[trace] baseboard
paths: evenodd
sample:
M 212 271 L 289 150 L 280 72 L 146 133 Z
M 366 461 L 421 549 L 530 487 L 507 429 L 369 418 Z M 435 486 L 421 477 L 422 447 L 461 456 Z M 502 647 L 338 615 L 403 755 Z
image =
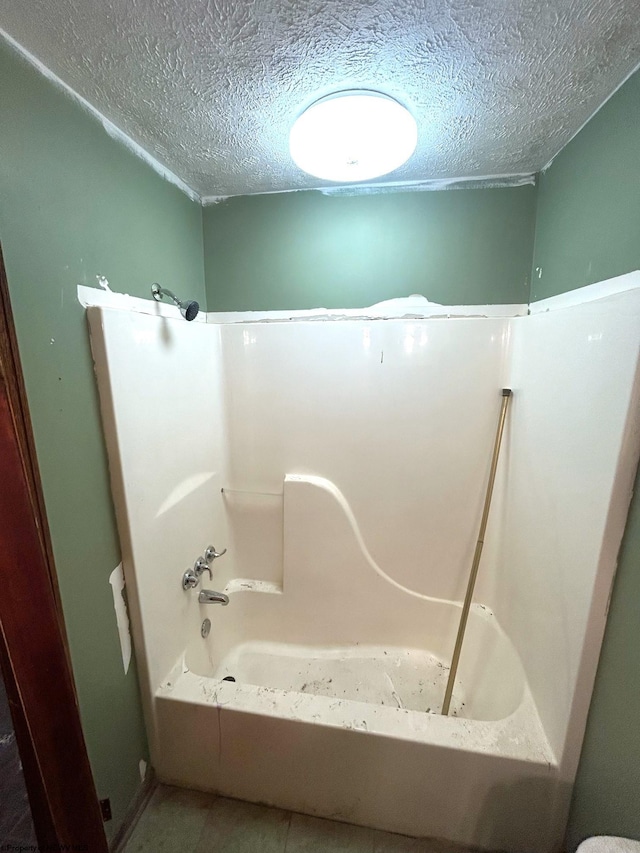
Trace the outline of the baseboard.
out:
M 158 784 L 155 772 L 149 765 L 144 781 L 138 790 L 119 828 L 109 843 L 109 847 L 110 853 L 123 853 L 135 827 Z

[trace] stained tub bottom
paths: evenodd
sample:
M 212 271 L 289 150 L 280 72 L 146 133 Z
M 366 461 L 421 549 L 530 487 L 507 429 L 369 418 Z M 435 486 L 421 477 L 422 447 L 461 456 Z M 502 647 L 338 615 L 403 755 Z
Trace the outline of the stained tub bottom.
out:
M 316 647 L 259 641 L 252 641 L 234 647 L 216 669 L 214 677 L 220 680 L 231 675 L 238 683 L 308 694 L 428 713 L 440 713 L 450 668 L 436 656 L 423 650 L 361 645 L 334 647 Z M 457 682 L 452 701 L 451 716 L 465 716 L 465 686 Z

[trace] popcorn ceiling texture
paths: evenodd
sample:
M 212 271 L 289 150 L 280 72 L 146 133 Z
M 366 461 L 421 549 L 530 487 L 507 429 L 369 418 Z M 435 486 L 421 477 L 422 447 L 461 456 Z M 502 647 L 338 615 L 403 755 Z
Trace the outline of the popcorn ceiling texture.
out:
M 375 88 L 396 97 L 411 109 L 419 125 L 419 145 L 410 162 L 388 176 L 391 182 L 529 174 L 546 165 L 640 60 L 640 17 L 636 0 L 376 0 L 110 0 L 0 0 L 0 26 L 142 147 L 204 197 L 333 186 L 301 173 L 288 156 L 288 134 L 295 117 L 319 96 L 344 88 Z

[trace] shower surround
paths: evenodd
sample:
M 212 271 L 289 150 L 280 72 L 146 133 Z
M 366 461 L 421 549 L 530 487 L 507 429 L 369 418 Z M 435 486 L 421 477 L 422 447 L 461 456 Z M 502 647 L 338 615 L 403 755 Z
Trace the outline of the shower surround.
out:
M 171 309 L 132 299 L 132 311 L 100 306 L 88 309 L 136 651 L 153 762 L 160 780 L 412 835 L 439 837 L 488 848 L 546 853 L 560 848 L 640 444 L 638 357 L 640 346 L 640 273 L 533 304 L 531 316 L 509 316 L 510 311 L 430 307 L 431 318 L 292 318 L 207 315 L 188 325 Z M 514 388 L 480 573 L 449 717 L 439 715 L 480 517 L 503 386 Z M 196 590 L 182 590 L 181 575 L 210 544 L 228 550 Z M 201 586 L 227 592 L 229 607 L 198 603 Z M 212 620 L 208 638 L 199 633 L 204 618 Z

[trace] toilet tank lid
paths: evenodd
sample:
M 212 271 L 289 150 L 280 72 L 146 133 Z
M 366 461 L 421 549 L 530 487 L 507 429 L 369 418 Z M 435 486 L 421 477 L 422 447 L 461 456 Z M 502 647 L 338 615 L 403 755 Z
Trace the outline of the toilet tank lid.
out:
M 583 841 L 578 847 L 576 853 L 640 853 L 640 841 L 620 837 L 608 836 L 594 836 Z

